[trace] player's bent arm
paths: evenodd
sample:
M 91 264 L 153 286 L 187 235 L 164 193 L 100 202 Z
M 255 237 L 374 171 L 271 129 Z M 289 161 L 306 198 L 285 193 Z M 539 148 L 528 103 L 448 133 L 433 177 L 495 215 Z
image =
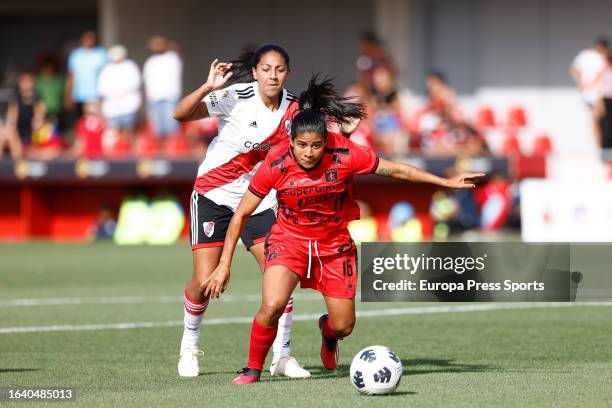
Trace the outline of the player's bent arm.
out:
M 176 106 L 173 117 L 178 121 L 187 121 L 203 119 L 209 117 L 209 113 L 205 103 L 203 100 L 213 89 L 205 83 L 199 88 L 182 99 Z
M 203 282 L 201 286 L 204 288 L 204 297 L 210 296 L 214 298 L 218 298 L 220 294 L 224 292 L 229 282 L 230 276 L 230 269 L 233 256 L 238 240 L 248 219 L 262 201 L 260 197 L 247 190 L 240 203 L 237 210 L 231 219 L 226 235 L 222 252 L 219 263 L 208 279 Z
M 484 176 L 484 173 L 463 173 L 451 178 L 442 178 L 413 166 L 408 164 L 393 162 L 384 159 L 380 159 L 375 174 L 400 180 L 418 183 L 427 183 L 449 188 L 475 188 L 474 182 L 478 179 Z
M 202 86 L 182 99 L 177 105 L 173 116 L 176 121 L 186 121 L 197 120 L 209 117 L 209 113 L 203 98 L 213 91 L 223 88 L 232 75 L 231 69 L 232 63 L 223 63 L 215 59 L 211 64 L 207 80 Z

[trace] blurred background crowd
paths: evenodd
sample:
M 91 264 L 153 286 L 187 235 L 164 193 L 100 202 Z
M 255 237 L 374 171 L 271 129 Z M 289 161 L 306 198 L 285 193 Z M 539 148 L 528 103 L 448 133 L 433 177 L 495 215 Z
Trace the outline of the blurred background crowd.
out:
M 183 93 L 182 80 L 183 65 L 178 44 L 162 36 L 152 36 L 148 43 L 149 56 L 141 68 L 130 58 L 128 50 L 120 44 L 106 48 L 99 46 L 95 31 L 86 31 L 81 37 L 79 45 L 66 54 L 53 50 L 38 56 L 31 67 L 17 68 L 4 73 L 3 79 L 6 110 L 0 129 L 1 153 L 14 159 L 25 158 L 48 160 L 60 157 L 110 158 L 148 156 L 192 157 L 201 158 L 207 145 L 217 132 L 215 119 L 204 120 L 194 123 L 180 124 L 171 117 L 176 104 Z M 410 154 L 429 156 L 457 156 L 506 155 L 528 153 L 546 155 L 554 149 L 548 133 L 542 132 L 529 138 L 530 145 L 521 145 L 520 131 L 527 126 L 529 114 L 524 107 L 516 105 L 497 112 L 484 104 L 468 112 L 457 99 L 455 91 L 442 71 L 428 70 L 425 80 L 426 99 L 416 104 L 401 98 L 397 82 L 398 70 L 380 38 L 373 32 L 363 32 L 359 42 L 359 56 L 355 64 L 355 82 L 347 87 L 346 94 L 356 98 L 367 105 L 369 113 L 353 137 L 354 141 L 376 149 L 381 157 L 400 158 Z M 610 120 L 606 112 L 610 110 L 612 72 L 606 39 L 598 39 L 590 57 L 585 49 L 572 65 L 572 74 L 583 91 L 588 93 L 596 118 L 600 141 L 603 146 L 612 143 Z M 246 45 L 243 51 L 255 46 Z
M 2 130 L 3 152 L 15 159 L 24 157 L 45 160 L 67 157 L 110 158 L 157 154 L 191 155 L 197 141 L 188 147 L 185 143 L 169 153 L 161 149 L 168 138 L 181 138 L 191 131 L 188 127 L 180 128 L 172 116 L 175 106 L 182 94 L 182 62 L 175 44 L 161 36 L 151 36 L 148 45 L 150 55 L 142 68 L 131 60 L 125 46 L 115 45 L 106 49 L 98 45 L 96 33 L 89 30 L 82 35 L 79 45 L 66 55 L 53 51 L 39 56 L 33 68 L 21 69 L 4 79 L 9 85 L 6 116 Z

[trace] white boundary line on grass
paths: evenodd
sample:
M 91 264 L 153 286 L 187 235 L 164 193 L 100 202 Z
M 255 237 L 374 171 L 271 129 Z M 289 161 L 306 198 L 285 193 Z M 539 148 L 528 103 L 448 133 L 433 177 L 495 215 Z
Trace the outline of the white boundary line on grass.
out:
M 49 298 L 24 298 L 0 300 L 0 307 L 46 306 L 71 305 L 97 305 L 104 304 L 108 305 L 119 304 L 125 304 L 180 303 L 184 302 L 182 296 L 177 295 L 175 296 L 118 296 L 96 297 L 71 297 Z M 226 302 L 249 302 L 261 300 L 261 294 L 244 294 L 240 295 L 236 294 L 226 294 L 215 301 Z M 320 294 L 294 294 L 294 299 L 299 300 L 319 300 L 323 298 Z
M 455 313 L 497 310 L 506 310 L 584 306 L 612 306 L 612 302 L 579 302 L 573 303 L 542 302 L 538 303 L 499 303 L 471 304 L 455 306 L 435 306 L 396 308 L 361 311 L 356 312 L 357 317 L 397 316 L 401 315 L 443 313 Z M 100 324 L 74 325 L 33 326 L 25 327 L 12 327 L 0 328 L 0 334 L 83 331 L 104 330 L 122 330 L 148 328 L 177 327 L 183 325 L 183 321 L 167 321 L 163 322 L 135 322 Z M 204 320 L 202 324 L 209 325 L 242 324 L 251 324 L 253 317 L 221 318 Z M 300 314 L 292 316 L 294 320 L 302 321 L 315 320 L 319 318 L 321 314 Z

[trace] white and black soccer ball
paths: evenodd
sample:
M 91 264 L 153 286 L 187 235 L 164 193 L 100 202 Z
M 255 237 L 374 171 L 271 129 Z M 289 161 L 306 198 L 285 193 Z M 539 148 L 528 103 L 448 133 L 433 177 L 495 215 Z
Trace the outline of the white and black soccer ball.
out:
M 364 348 L 359 351 L 353 359 L 350 368 L 350 380 L 354 387 L 360 392 L 366 394 L 388 394 L 394 391 L 399 385 L 403 370 L 402 364 L 400 359 L 394 351 L 387 347 L 375 345 Z

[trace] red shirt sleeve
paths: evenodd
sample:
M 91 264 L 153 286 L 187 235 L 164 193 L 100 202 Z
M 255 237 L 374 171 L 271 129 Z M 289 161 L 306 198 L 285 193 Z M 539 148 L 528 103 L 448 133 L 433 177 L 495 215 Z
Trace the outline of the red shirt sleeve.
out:
M 270 165 L 270 161 L 266 159 L 267 160 L 263 161 L 251 180 L 248 188 L 250 192 L 263 199 L 265 198 L 274 186 L 274 179 L 272 176 L 272 170 Z
M 373 150 L 367 147 L 354 143 L 349 140 L 349 145 L 351 161 L 351 167 L 353 174 L 370 174 L 375 172 L 378 166 L 379 158 Z

